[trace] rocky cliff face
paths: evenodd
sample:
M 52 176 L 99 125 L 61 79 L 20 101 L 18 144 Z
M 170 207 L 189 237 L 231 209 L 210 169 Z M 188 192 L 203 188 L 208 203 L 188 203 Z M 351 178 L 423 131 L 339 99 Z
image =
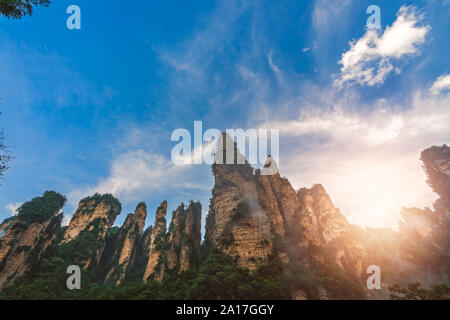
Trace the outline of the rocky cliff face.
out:
M 65 197 L 53 192 L 46 192 L 42 197 L 34 198 L 33 200 L 26 203 L 20 208 L 18 216 L 14 219 L 10 219 L 6 224 L 2 224 L 6 231 L 0 240 L 0 290 L 9 287 L 19 278 L 26 274 L 40 258 L 42 254 L 51 243 L 56 234 L 56 230 L 62 221 L 63 215 L 59 213 L 63 206 L 65 201 Z M 8 224 L 8 228 L 4 227 Z
M 73 252 L 73 264 L 78 265 L 83 265 L 84 269 L 94 268 L 98 266 L 106 244 L 106 235 L 113 224 L 117 216 L 120 214 L 121 208 L 120 202 L 110 195 L 101 195 L 97 194 L 92 197 L 88 197 L 80 201 L 78 207 L 71 220 L 63 238 L 61 245 Z
M 277 173 L 270 175 L 261 175 L 259 170 L 254 171 L 247 163 L 222 164 L 216 162 L 213 166 L 215 181 L 206 228 L 205 240 L 209 247 L 217 248 L 232 256 L 242 266 L 253 270 L 267 263 L 272 257 L 277 256 L 285 263 L 297 263 L 314 273 L 321 272 L 331 265 L 343 271 L 351 281 L 363 289 L 368 276 L 366 272 L 368 265 L 379 265 L 383 271 L 385 288 L 394 281 L 400 279 L 415 280 L 407 278 L 405 274 L 420 274 L 425 284 L 444 279 L 450 275 L 448 258 L 450 236 L 448 203 L 450 196 L 449 179 L 450 155 L 449 148 L 445 146 L 440 148 L 434 147 L 423 152 L 422 157 L 429 179 L 429 183 L 441 197 L 435 204 L 436 210 L 405 209 L 399 232 L 389 230 L 373 229 L 364 230 L 349 223 L 334 204 L 322 185 L 314 185 L 311 189 L 303 188 L 295 192 L 288 180 L 283 178 Z M 417 245 L 407 245 L 411 239 L 416 239 Z M 238 152 L 234 145 L 236 162 Z M 374 292 L 365 292 L 373 297 Z
M 427 181 L 431 188 L 439 195 L 439 199 L 434 203 L 434 210 L 428 209 L 408 208 L 404 208 L 401 214 L 403 219 L 399 224 L 400 240 L 403 244 L 402 253 L 407 261 L 411 261 L 417 269 L 416 274 L 419 274 L 423 283 L 431 283 L 445 279 L 448 283 L 450 280 L 450 265 L 449 261 L 450 243 L 450 147 L 445 145 L 440 147 L 432 147 L 423 151 L 421 157 L 428 179 Z
M 135 275 L 136 278 L 141 279 L 143 278 L 149 258 L 151 241 L 153 230 L 153 226 L 149 226 L 144 232 L 140 240 L 138 241 L 136 253 L 134 261 L 130 268 L 130 273 Z
M 440 197 L 432 209 L 404 208 L 398 231 L 387 229 L 362 229 L 349 223 L 334 204 L 322 184 L 295 191 L 290 182 L 275 171 L 270 175 L 263 175 L 260 170 L 254 170 L 238 151 L 233 141 L 224 136 L 223 152 L 219 152 L 213 167 L 215 181 L 205 228 L 205 249 L 218 249 L 232 257 L 238 266 L 254 270 L 274 262 L 280 262 L 287 271 L 297 268 L 303 274 L 313 274 L 317 279 L 315 298 L 325 299 L 336 297 L 336 283 L 347 288 L 347 293 L 359 292 L 358 298 L 365 295 L 377 298 L 387 298 L 386 290 L 368 292 L 365 288 L 368 265 L 381 266 L 383 289 L 399 279 L 405 283 L 419 281 L 426 285 L 440 281 L 450 282 L 450 171 L 450 148 L 446 146 L 429 148 L 421 154 L 430 185 Z M 198 269 L 201 265 L 200 253 L 202 205 L 191 201 L 187 207 L 183 203 L 173 212 L 169 230 L 166 223 L 167 201 L 163 202 L 156 211 L 155 223 L 143 232 L 147 212 L 145 203 L 140 203 L 133 214 L 129 214 L 121 227 L 110 228 L 121 210 L 120 202 L 110 195 L 95 195 L 82 200 L 67 228 L 60 227 L 62 217 L 59 213 L 66 198 L 53 192 L 47 193 L 26 203 L 19 209 L 19 215 L 2 223 L 0 227 L 0 291 L 28 273 L 42 256 L 47 256 L 50 250 L 66 263 L 83 266 L 86 273 L 93 275 L 93 281 L 121 284 L 124 280 L 163 281 L 165 274 L 175 275 L 186 270 Z M 292 286 L 291 296 L 295 299 L 311 298 L 311 292 L 300 286 Z M 223 164 L 227 146 L 235 151 L 232 164 Z M 327 286 L 326 280 L 332 279 L 332 284 Z M 274 162 L 269 156 L 268 163 Z
M 445 145 L 440 147 L 435 146 L 425 150 L 422 152 L 421 156 L 428 179 L 427 181 L 433 190 L 435 192 L 441 197 L 435 204 L 436 210 L 441 210 L 449 213 L 450 203 L 450 147 Z
M 201 237 L 201 205 L 198 201 L 197 203 L 191 202 L 187 209 L 184 213 L 185 218 L 184 221 L 184 227 L 182 231 L 181 240 L 179 247 L 180 248 L 179 253 L 177 258 L 179 266 L 179 271 L 183 271 L 196 268 L 198 266 L 199 260 Z
M 14 217 L 16 216 L 5 219 L 0 225 L 0 237 L 2 237 L 6 232 L 9 227 L 14 223 L 17 218 L 18 217 Z
M 176 267 L 179 261 L 182 239 L 185 227 L 186 221 L 185 210 L 185 206 L 183 202 L 172 214 L 172 220 L 169 228 L 168 239 L 169 244 L 169 248 L 167 252 L 167 266 L 170 270 Z
M 102 259 L 107 265 L 106 267 L 108 270 L 105 277 L 105 281 L 114 281 L 119 285 L 124 278 L 131 267 L 135 262 L 140 239 L 141 240 L 147 213 L 145 203 L 139 203 L 134 214 L 129 214 L 124 223 L 120 228 L 117 234 L 111 241 L 111 252 L 105 253 Z
M 149 278 L 156 281 L 160 281 L 163 279 L 166 268 L 166 253 L 167 249 L 166 228 L 166 219 L 167 203 L 168 202 L 164 201 L 157 210 L 156 214 L 155 223 L 151 236 L 150 243 L 150 247 L 148 261 L 145 270 L 143 281 L 147 281 Z
M 271 175 L 262 175 L 260 170 L 254 171 L 247 162 L 242 164 L 213 164 L 213 170 L 215 181 L 206 228 L 206 240 L 209 247 L 218 248 L 235 258 L 241 267 L 246 267 L 253 270 L 269 261 L 270 257 L 277 256 L 284 262 L 298 262 L 309 267 L 312 263 L 311 258 L 323 259 L 316 254 L 312 256 L 310 248 L 314 246 L 319 247 L 325 246 L 352 228 L 342 214 L 334 206 L 324 188 L 320 185 L 314 186 L 310 189 L 301 189 L 297 193 L 287 179 L 281 177 L 278 172 Z M 343 259 L 349 260 L 350 252 L 354 248 L 350 246 L 334 254 L 333 258 L 339 265 L 344 266 Z M 362 269 L 362 263 L 358 257 L 358 274 Z M 351 260 L 357 259 L 353 253 Z M 239 153 L 234 146 L 235 154 Z M 269 157 L 268 162 L 273 162 Z
M 209 212 L 206 223 L 206 241 L 208 248 L 218 248 L 236 259 L 239 265 L 253 270 L 259 265 L 264 264 L 272 253 L 277 225 L 273 227 L 273 220 L 281 219 L 277 216 L 272 218 L 264 209 L 260 200 L 260 196 L 258 179 L 252 168 L 246 161 L 242 164 L 238 164 L 237 158 L 242 157 L 232 140 L 227 137 L 223 144 L 223 159 L 227 159 L 224 151 L 228 148 L 234 151 L 234 164 L 218 164 L 218 160 L 213 166 L 213 172 L 215 180 Z M 233 143 L 232 149 L 228 146 Z

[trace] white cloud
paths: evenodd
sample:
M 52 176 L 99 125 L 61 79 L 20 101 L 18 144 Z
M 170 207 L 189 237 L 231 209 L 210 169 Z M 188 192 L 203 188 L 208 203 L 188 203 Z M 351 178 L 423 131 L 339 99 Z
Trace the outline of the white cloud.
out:
M 450 89 L 450 74 L 446 74 L 448 75 L 443 75 L 438 78 L 431 87 L 430 90 L 431 93 L 436 94 L 440 93 L 441 91 L 445 91 Z
M 268 55 L 268 62 L 271 68 L 275 73 L 279 73 L 281 71 L 279 67 L 273 62 L 273 51 L 270 51 Z
M 311 47 L 304 47 L 302 50 L 303 53 L 306 53 L 313 50 L 317 49 L 317 43 L 315 40 L 313 44 Z
M 18 214 L 18 210 L 22 204 L 23 203 L 18 203 L 14 204 L 8 204 L 5 208 L 10 211 L 11 215 L 14 216 Z
M 63 219 L 61 223 L 62 226 L 68 226 L 72 217 L 71 215 L 64 215 Z
M 149 153 L 143 150 L 135 150 L 124 153 L 117 157 L 112 161 L 109 175 L 105 178 L 101 179 L 95 186 L 91 186 L 74 190 L 69 195 L 69 201 L 74 204 L 84 197 L 97 193 L 103 194 L 110 193 L 117 197 L 124 202 L 142 200 L 142 196 L 148 195 L 149 193 L 162 192 L 168 193 L 175 192 L 180 189 L 192 189 L 209 190 L 211 186 L 202 184 L 198 176 L 192 178 L 192 172 L 188 171 L 196 166 L 186 165 L 177 166 L 169 159 L 163 156 Z
M 308 187 L 315 183 L 322 183 L 343 214 L 353 223 L 377 227 L 390 227 L 395 228 L 400 217 L 399 213 L 402 207 L 420 207 L 431 206 L 437 197 L 425 183 L 426 177 L 420 163 L 420 152 L 433 145 L 441 145 L 449 142 L 450 132 L 450 94 L 437 96 L 424 94 L 418 92 L 412 97 L 411 107 L 398 106 L 383 99 L 368 108 L 352 108 L 355 102 L 347 97 L 340 100 L 330 99 L 336 107 L 326 108 L 311 107 L 294 120 L 267 122 L 260 127 L 280 128 L 281 142 L 285 141 L 289 147 L 285 149 L 281 146 L 280 171 L 298 188 L 304 186 Z M 323 90 L 322 95 L 328 94 Z
M 343 54 L 339 64 L 342 65 L 340 78 L 335 81 L 336 87 L 341 87 L 348 83 L 356 82 L 361 85 L 375 86 L 383 83 L 390 72 L 395 70 L 398 74 L 400 69 L 394 67 L 393 61 L 404 56 L 417 53 L 419 48 L 425 41 L 425 37 L 431 28 L 428 26 L 420 26 L 421 16 L 416 15 L 414 7 L 402 6 L 397 13 L 397 17 L 392 26 L 388 26 L 382 35 L 374 30 L 369 30 L 357 41 L 350 44 L 350 49 Z
M 71 193 L 69 198 L 75 198 L 75 202 L 79 200 L 84 196 L 91 195 L 95 193 L 110 193 L 118 197 L 128 198 L 136 191 L 144 189 L 151 190 L 162 187 L 161 182 L 170 179 L 176 169 L 170 160 L 158 155 L 149 154 L 143 150 L 131 151 L 121 155 L 112 161 L 109 177 L 101 180 L 97 185 L 80 190 L 76 190 Z

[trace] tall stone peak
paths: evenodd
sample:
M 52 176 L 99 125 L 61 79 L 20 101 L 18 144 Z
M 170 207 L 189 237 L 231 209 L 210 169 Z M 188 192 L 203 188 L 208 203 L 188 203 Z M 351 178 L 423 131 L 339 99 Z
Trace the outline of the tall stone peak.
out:
M 157 281 L 162 281 L 164 274 L 166 270 L 166 261 L 165 252 L 167 247 L 166 228 L 167 201 L 163 201 L 161 205 L 157 209 L 155 217 L 155 223 L 152 232 L 150 242 L 150 246 L 148 260 L 143 278 L 145 282 L 150 278 Z
M 274 261 L 289 269 L 293 267 L 302 269 L 300 278 L 307 274 L 318 276 L 316 298 L 334 297 L 336 285 L 326 286 L 326 280 L 330 279 L 359 292 L 371 297 L 387 298 L 384 293 L 366 290 L 367 266 L 379 265 L 383 273 L 383 288 L 398 279 L 413 282 L 419 279 L 426 285 L 439 281 L 450 281 L 450 268 L 447 257 L 450 250 L 449 167 L 449 146 L 427 148 L 421 156 L 430 186 L 440 197 L 432 209 L 404 208 L 398 231 L 372 228 L 364 229 L 350 224 L 335 205 L 322 184 L 295 190 L 288 179 L 281 177 L 279 172 L 266 175 L 252 168 L 247 161 L 242 162 L 235 153 L 233 164 L 215 163 L 213 169 L 215 182 L 205 226 L 204 253 L 221 251 L 232 258 L 233 263 L 253 271 Z M 144 229 L 148 206 L 142 202 L 137 205 L 134 212 L 127 215 L 121 228 L 112 226 L 121 209 L 120 202 L 110 195 L 96 195 L 82 199 L 67 228 L 60 228 L 62 216 L 60 212 L 65 200 L 61 195 L 50 192 L 41 197 L 54 200 L 45 202 L 46 211 L 41 211 L 39 196 L 20 208 L 18 216 L 0 225 L 0 281 L 0 290 L 9 286 L 35 267 L 35 261 L 52 252 L 62 252 L 65 263 L 80 265 L 99 282 L 105 281 L 120 285 L 126 280 L 161 281 L 168 275 L 168 279 L 187 270 L 198 270 L 205 258 L 200 256 L 202 205 L 198 202 L 181 203 L 172 213 L 168 231 L 166 217 L 168 205 L 164 200 L 154 214 L 154 225 Z M 292 297 L 302 299 L 311 297 L 301 288 L 292 286 Z M 228 140 L 229 145 L 236 151 L 236 144 Z M 274 160 L 269 156 L 266 165 Z M 330 269 L 337 274 L 329 274 Z
M 101 195 L 96 193 L 94 196 L 85 198 L 81 200 L 73 216 L 65 233 L 63 242 L 68 242 L 77 238 L 80 232 L 91 226 L 96 221 L 101 220 L 107 226 L 111 227 L 119 213 L 120 215 L 121 206 L 119 201 L 109 194 Z
M 156 222 L 159 219 L 165 219 L 167 211 L 167 201 L 163 201 L 159 207 L 158 208 L 156 212 Z
M 119 230 L 116 237 L 113 237 L 107 244 L 107 248 L 111 248 L 110 250 L 106 250 L 105 254 L 103 255 L 101 265 L 104 265 L 102 269 L 107 269 L 105 278 L 105 282 L 113 280 L 118 284 L 120 284 L 129 272 L 136 260 L 136 255 L 138 251 L 139 243 L 142 237 L 144 225 L 147 214 L 147 208 L 145 203 L 141 202 L 136 208 L 134 214 L 129 214 L 124 223 Z
M 119 201 L 110 194 L 95 194 L 94 196 L 88 197 L 81 200 L 69 224 L 65 233 L 61 245 L 67 245 L 72 242 L 70 246 L 75 248 L 79 246 L 83 250 L 71 250 L 72 254 L 73 264 L 82 264 L 85 270 L 91 267 L 95 268 L 99 263 L 106 245 L 106 236 L 109 230 L 113 225 L 116 218 L 120 213 L 121 209 L 121 205 Z M 82 244 L 92 238 L 96 239 L 95 246 L 86 247 Z
M 179 259 L 180 271 L 184 271 L 190 269 L 194 269 L 198 267 L 200 258 L 201 231 L 201 227 L 202 207 L 200 202 L 195 202 L 191 201 L 186 211 L 186 218 L 185 222 L 184 231 L 181 242 L 181 247 Z
M 257 178 L 254 174 L 253 168 L 245 161 L 243 164 L 213 164 L 213 171 L 215 182 L 208 216 L 206 222 L 206 229 L 205 240 L 209 248 L 217 248 L 236 258 L 240 265 L 254 269 L 260 264 L 267 260 L 272 251 L 272 236 L 270 219 L 262 208 L 259 198 Z M 228 145 L 233 142 L 227 141 Z

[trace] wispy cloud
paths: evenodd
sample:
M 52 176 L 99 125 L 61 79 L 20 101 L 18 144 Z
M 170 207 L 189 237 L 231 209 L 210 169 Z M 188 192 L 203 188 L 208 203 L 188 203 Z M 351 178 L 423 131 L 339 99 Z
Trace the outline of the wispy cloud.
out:
M 96 185 L 75 189 L 69 195 L 69 200 L 74 204 L 84 197 L 96 193 L 110 193 L 126 202 L 133 201 L 140 201 L 142 196 L 157 192 L 169 194 L 178 192 L 182 189 L 195 189 L 203 191 L 209 190 L 210 186 L 206 184 L 202 184 L 199 176 L 193 176 L 192 170 L 196 168 L 187 164 L 177 166 L 169 159 L 161 155 L 149 153 L 141 149 L 127 152 L 118 156 L 111 162 L 110 171 L 107 177 L 101 179 Z
M 382 84 L 392 71 L 400 72 L 400 70 L 393 65 L 395 60 L 405 56 L 417 53 L 421 44 L 425 43 L 425 38 L 430 29 L 430 26 L 419 26 L 422 16 L 416 14 L 414 7 L 410 7 L 402 6 L 397 13 L 397 18 L 392 25 L 387 27 L 385 31 L 381 34 L 375 30 L 369 30 L 358 41 L 350 43 L 350 49 L 343 54 L 339 62 L 342 66 L 341 71 L 340 78 L 335 81 L 336 87 L 341 87 L 347 84 L 356 83 L 362 85 L 373 86 Z
M 434 94 L 438 94 L 443 91 L 449 90 L 450 88 L 450 76 L 448 73 L 447 75 L 443 75 L 438 78 L 433 84 L 430 89 L 430 92 Z
M 18 210 L 22 204 L 23 203 L 17 203 L 15 204 L 8 204 L 6 207 L 7 210 L 10 211 L 11 215 L 14 216 L 18 214 Z
M 340 22 L 338 21 L 343 21 L 344 12 L 347 10 L 352 3 L 352 0 L 341 0 L 337 5 L 336 1 L 330 0 L 319 0 L 315 1 L 313 13 L 312 18 L 313 25 L 316 31 L 322 32 L 326 30 L 333 30 L 335 26 Z

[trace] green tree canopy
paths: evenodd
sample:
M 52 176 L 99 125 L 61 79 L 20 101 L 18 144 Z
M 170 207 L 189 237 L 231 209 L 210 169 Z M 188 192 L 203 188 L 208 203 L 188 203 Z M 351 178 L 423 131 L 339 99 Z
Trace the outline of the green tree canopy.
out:
M 422 288 L 420 281 L 415 283 L 410 283 L 407 288 L 402 288 L 399 283 L 395 283 L 389 287 L 390 293 L 390 298 L 393 300 L 450 300 L 450 285 L 442 283 L 437 283 L 432 285 L 430 289 Z
M 0 0 L 0 15 L 6 16 L 8 18 L 19 19 L 27 15 L 32 15 L 34 6 L 43 6 L 47 7 L 50 3 L 50 0 Z

